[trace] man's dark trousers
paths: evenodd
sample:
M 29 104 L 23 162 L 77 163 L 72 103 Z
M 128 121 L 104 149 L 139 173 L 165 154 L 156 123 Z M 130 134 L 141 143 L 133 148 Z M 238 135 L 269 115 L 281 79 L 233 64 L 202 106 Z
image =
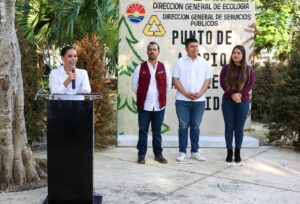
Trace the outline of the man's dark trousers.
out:
M 162 144 L 161 129 L 162 123 L 164 119 L 165 109 L 158 111 L 146 111 L 142 109 L 138 108 L 138 114 L 139 134 L 139 138 L 137 146 L 138 152 L 138 157 L 141 158 L 145 158 L 146 153 L 147 151 L 147 147 L 148 131 L 150 123 L 151 123 L 152 133 L 152 144 L 153 150 L 155 157 L 160 156 L 162 156 L 162 149 L 161 142 Z

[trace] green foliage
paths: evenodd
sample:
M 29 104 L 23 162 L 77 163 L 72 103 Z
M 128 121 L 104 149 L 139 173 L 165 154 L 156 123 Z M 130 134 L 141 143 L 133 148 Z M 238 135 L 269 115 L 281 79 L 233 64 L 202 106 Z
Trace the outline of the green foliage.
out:
M 274 88 L 277 84 L 280 79 L 281 73 L 287 68 L 286 64 L 282 63 L 273 63 L 267 62 L 263 65 L 255 64 L 255 86 L 252 93 L 252 106 L 251 111 L 252 119 L 256 121 L 265 122 L 270 122 L 270 115 L 272 111 L 271 105 L 274 99 L 273 97 L 276 93 Z
M 300 151 L 300 71 L 300 37 L 299 34 L 293 42 L 294 44 L 290 58 L 286 63 L 272 63 L 274 64 L 267 63 L 263 66 L 256 66 L 255 70 L 256 76 L 256 84 L 253 91 L 252 108 L 252 115 L 254 120 L 259 120 L 267 123 L 269 131 L 267 138 L 269 142 L 277 145 L 286 144 L 295 145 Z
M 102 28 L 102 17 L 100 7 L 101 2 L 97 0 L 93 1 L 75 0 L 71 1 L 39 0 L 31 0 L 27 1 L 23 0 L 19 0 L 17 3 L 17 21 L 21 27 L 21 29 L 25 31 L 25 35 L 32 41 L 40 45 L 48 45 L 50 44 L 63 45 L 67 43 L 71 43 L 83 37 L 87 33 L 91 34 L 94 30 L 99 32 Z
M 42 45 L 48 45 L 48 42 L 54 41 L 52 34 L 52 28 L 51 30 L 52 21 L 55 17 L 54 11 L 48 6 L 52 3 L 56 1 L 52 0 L 28 0 L 30 1 L 22 0 L 16 0 L 16 21 L 19 26 L 19 28 L 29 42 L 33 44 L 41 46 Z
M 269 50 L 276 47 L 276 53 L 277 57 L 282 58 L 286 58 L 292 50 L 292 42 L 295 37 L 296 32 L 295 28 L 295 24 L 299 17 L 299 5 L 297 5 L 297 1 L 291 0 L 256 0 L 256 8 L 257 12 L 256 17 L 256 27 L 255 46 L 256 52 L 259 52 L 260 50 L 265 48 Z
M 116 66 L 117 52 L 117 40 L 118 0 L 65 0 L 61 1 L 51 0 L 17 0 L 16 5 L 16 19 L 23 33 L 30 42 L 44 49 L 49 49 L 53 47 L 60 47 L 68 44 L 72 44 L 87 35 L 91 36 L 94 32 L 98 36 L 104 40 L 100 41 L 109 48 L 107 55 L 110 58 L 108 66 L 112 68 Z
M 274 101 L 272 105 L 273 110 L 271 114 L 271 120 L 269 137 L 270 141 L 280 141 L 289 142 L 295 144 L 299 149 L 300 145 L 300 87 L 300 38 L 298 37 L 290 59 L 288 69 L 286 69 L 277 85 L 276 89 L 276 93 L 274 96 Z
M 253 119 L 262 119 L 263 121 L 268 123 L 269 133 L 267 137 L 270 143 L 279 144 L 293 144 L 300 150 L 300 71 L 300 40 L 299 36 L 295 44 L 293 51 L 287 65 L 276 65 L 276 66 L 268 64 L 264 67 L 256 70 L 256 86 L 253 93 Z
M 109 70 L 110 73 L 116 73 L 116 68 L 118 56 L 118 32 L 117 25 L 118 27 L 119 9 L 119 1 L 117 0 L 107 0 L 105 6 L 107 6 L 103 9 L 101 9 L 105 12 L 102 14 L 103 18 L 103 20 L 102 24 L 103 28 L 98 35 L 101 37 L 101 41 L 104 46 L 105 44 L 105 48 L 108 48 L 108 52 L 106 54 L 109 60 L 107 66 Z
M 252 116 L 253 120 L 260 121 L 266 123 L 269 131 L 267 138 L 270 143 L 281 145 L 282 144 L 292 144 L 300 147 L 299 132 L 300 134 L 300 68 L 300 51 L 295 49 L 291 58 L 288 64 L 280 63 L 267 63 L 263 66 L 255 66 L 256 82 L 253 92 L 252 103 Z

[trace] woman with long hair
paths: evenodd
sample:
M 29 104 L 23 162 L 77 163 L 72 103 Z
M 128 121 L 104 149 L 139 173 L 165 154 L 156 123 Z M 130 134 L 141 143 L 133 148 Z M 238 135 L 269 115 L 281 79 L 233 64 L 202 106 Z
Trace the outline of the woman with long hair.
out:
M 246 60 L 246 52 L 244 47 L 240 45 L 236 45 L 233 49 L 231 55 L 229 64 L 224 65 L 220 74 L 220 85 L 224 91 L 222 103 L 222 111 L 224 119 L 225 125 L 225 139 L 226 143 L 227 153 L 226 161 L 230 163 L 233 161 L 233 134 L 235 137 L 235 143 L 234 160 L 237 164 L 241 162 L 240 150 L 242 146 L 244 125 L 248 114 L 250 102 L 250 98 L 249 93 L 253 87 L 254 83 L 254 73 L 253 68 L 247 65 Z

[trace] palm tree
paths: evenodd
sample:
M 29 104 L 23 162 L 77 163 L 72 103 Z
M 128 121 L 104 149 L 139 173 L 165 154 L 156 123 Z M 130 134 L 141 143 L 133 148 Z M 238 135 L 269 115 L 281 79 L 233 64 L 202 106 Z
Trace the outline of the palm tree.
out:
M 60 1 L 52 0 L 19 0 L 17 3 L 17 21 L 23 31 L 29 40 L 34 42 L 41 46 L 55 45 L 60 46 L 68 43 L 72 43 L 83 38 L 87 34 L 91 35 L 94 33 L 103 34 L 103 23 L 106 26 L 115 25 L 113 21 L 117 21 L 117 12 L 118 0 L 75 0 L 71 1 L 67 0 Z
M 75 0 L 71 1 L 65 0 L 61 1 L 51 0 L 17 0 L 17 23 L 19 24 L 20 28 L 29 41 L 37 45 L 42 49 L 52 50 L 53 54 L 57 48 L 66 44 L 71 44 L 83 38 L 87 34 L 91 37 L 94 32 L 100 38 L 100 42 L 103 46 L 108 48 L 107 56 L 109 60 L 108 68 L 112 70 L 116 67 L 117 62 L 118 32 L 117 28 L 118 16 L 118 10 L 119 0 Z

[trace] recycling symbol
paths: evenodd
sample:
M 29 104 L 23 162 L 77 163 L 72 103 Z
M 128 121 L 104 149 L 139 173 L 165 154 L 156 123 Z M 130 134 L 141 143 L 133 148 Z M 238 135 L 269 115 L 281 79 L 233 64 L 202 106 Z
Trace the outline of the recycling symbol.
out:
M 152 15 L 146 25 L 143 32 L 144 32 L 145 35 L 148 36 L 163 37 L 164 36 L 166 32 L 164 28 L 161 23 L 161 22 L 156 15 Z

